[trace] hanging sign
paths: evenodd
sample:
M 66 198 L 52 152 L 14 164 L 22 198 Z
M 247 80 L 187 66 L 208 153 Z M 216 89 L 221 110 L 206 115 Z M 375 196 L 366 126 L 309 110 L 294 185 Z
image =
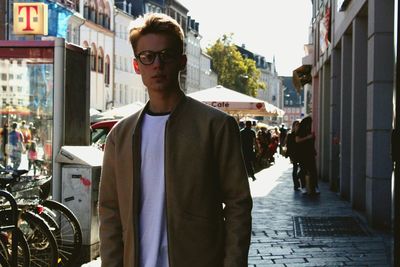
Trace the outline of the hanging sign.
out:
M 19 35 L 48 35 L 48 6 L 44 3 L 31 3 L 14 3 L 13 12 L 14 17 L 13 26 L 14 34 Z

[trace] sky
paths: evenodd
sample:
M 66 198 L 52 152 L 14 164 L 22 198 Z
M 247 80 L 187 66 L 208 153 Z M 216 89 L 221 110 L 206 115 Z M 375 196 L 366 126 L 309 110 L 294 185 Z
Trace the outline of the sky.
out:
M 265 57 L 268 62 L 272 62 L 275 55 L 276 68 L 279 76 L 292 76 L 293 70 L 302 65 L 301 59 L 305 56 L 304 45 L 309 43 L 309 30 L 312 14 L 312 5 L 311 0 L 248 0 L 244 1 L 232 0 L 177 0 L 189 10 L 188 15 L 199 23 L 199 32 L 202 37 L 201 44 L 202 48 L 208 47 L 225 34 L 233 33 L 233 42 L 237 45 L 245 44 L 247 50 Z

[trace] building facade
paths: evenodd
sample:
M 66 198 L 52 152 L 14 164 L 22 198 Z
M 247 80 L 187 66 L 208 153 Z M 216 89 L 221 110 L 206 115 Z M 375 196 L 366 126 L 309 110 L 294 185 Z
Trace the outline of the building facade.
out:
M 132 47 L 129 41 L 129 26 L 134 20 L 133 16 L 129 13 L 131 10 L 128 5 L 124 5 L 125 10 L 122 10 L 116 7 L 114 14 L 115 19 L 114 28 L 115 35 L 114 44 L 115 45 L 114 52 L 114 57 L 115 61 L 114 68 L 115 77 L 113 89 L 113 93 L 114 107 L 126 105 L 135 102 L 145 103 L 148 99 L 148 94 L 140 75 L 136 74 L 133 68 L 133 59 L 134 57 Z
M 292 77 L 283 76 L 279 78 L 281 78 L 283 85 L 283 97 L 284 101 L 282 109 L 285 111 L 285 115 L 283 117 L 283 123 L 288 127 L 292 126 L 293 121 L 301 119 L 304 115 L 304 90 L 297 92 L 294 86 L 293 87 Z
M 312 85 L 313 99 L 312 113 L 315 131 L 318 137 L 316 141 L 319 177 L 323 180 L 329 181 L 332 189 L 338 191 L 343 198 L 351 202 L 354 208 L 364 214 L 372 226 L 384 229 L 391 229 L 391 180 L 393 167 L 391 157 L 391 139 L 393 112 L 393 61 L 394 1 L 354 0 L 337 1 L 313 0 L 313 42 Z
M 197 22 L 188 15 L 187 31 L 185 41 L 186 39 L 186 52 L 187 58 L 186 75 L 186 79 L 185 90 L 188 94 L 200 90 L 200 68 L 201 64 L 200 63 L 202 51 L 200 44 L 201 38 L 202 38 L 199 32 L 199 23 Z
M 243 57 L 246 58 L 252 59 L 255 61 L 257 69 L 261 72 L 260 81 L 266 85 L 266 89 L 258 89 L 257 92 L 256 97 L 264 100 L 271 104 L 281 108 L 283 107 L 282 88 L 283 90 L 282 82 L 278 76 L 275 66 L 275 58 L 272 63 L 265 60 L 265 57 L 252 52 L 247 49 L 243 43 L 241 46 L 236 46 L 236 47 Z
M 218 76 L 211 68 L 211 64 L 212 60 L 211 57 L 202 50 L 201 52 L 200 59 L 200 77 L 199 90 L 214 87 L 218 85 Z
M 113 106 L 113 90 L 114 72 L 112 71 L 114 67 L 113 57 L 114 47 L 114 0 L 86 0 L 80 2 L 80 13 L 85 19 L 84 23 L 79 28 L 80 35 L 79 46 L 90 48 L 90 107 L 103 111 Z

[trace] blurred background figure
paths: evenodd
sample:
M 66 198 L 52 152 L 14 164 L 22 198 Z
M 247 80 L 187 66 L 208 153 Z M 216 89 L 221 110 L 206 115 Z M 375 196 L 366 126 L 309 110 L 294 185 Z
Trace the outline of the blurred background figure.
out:
M 312 130 L 312 118 L 309 116 L 302 119 L 299 125 L 299 127 L 296 133 L 296 142 L 298 147 L 299 155 L 300 170 L 300 175 L 304 175 L 306 182 L 307 195 L 315 195 L 320 193 L 318 189 L 317 173 L 315 155 L 316 157 L 315 142 L 315 136 Z
M 292 173 L 293 183 L 294 189 L 295 191 L 299 191 L 301 185 L 301 188 L 305 188 L 305 185 L 304 176 L 300 175 L 299 171 L 300 167 L 299 160 L 299 153 L 298 146 L 295 139 L 296 137 L 296 133 L 298 129 L 300 122 L 296 120 L 295 120 L 292 125 L 291 131 L 288 133 L 285 141 L 286 145 L 286 153 L 285 157 L 289 157 L 290 160 L 293 166 Z
M 8 160 L 8 153 L 7 149 L 8 139 L 8 128 L 9 126 L 7 122 L 5 122 L 0 130 L 0 138 L 1 136 L 0 143 L 0 164 L 1 164 L 5 167 L 7 166 Z
M 285 153 L 283 148 L 285 147 L 285 143 L 287 134 L 287 129 L 286 129 L 284 124 L 283 123 L 279 129 L 279 151 L 280 155 L 285 156 L 284 153 Z
M 18 124 L 16 123 L 18 122 L 13 122 L 11 128 L 11 130 L 8 136 L 8 141 L 10 157 L 13 169 L 16 170 L 18 169 L 21 163 L 21 157 L 24 150 L 24 146 L 23 144 L 24 142 L 22 133 L 17 129 Z
M 257 180 L 256 179 L 254 173 L 254 167 L 255 155 L 256 135 L 254 131 L 252 129 L 252 122 L 250 121 L 246 121 L 245 124 L 245 128 L 244 128 L 240 131 L 242 146 L 242 150 L 245 162 L 247 172 L 248 176 L 252 178 L 253 181 Z

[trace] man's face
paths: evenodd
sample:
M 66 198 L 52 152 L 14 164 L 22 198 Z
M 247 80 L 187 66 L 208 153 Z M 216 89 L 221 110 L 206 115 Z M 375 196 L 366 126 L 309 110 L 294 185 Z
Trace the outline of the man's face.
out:
M 149 92 L 164 91 L 176 90 L 178 84 L 179 72 L 186 66 L 186 56 L 179 53 L 177 48 L 172 38 L 164 34 L 157 34 L 151 33 L 143 36 L 139 39 L 135 52 L 136 56 L 141 55 L 142 62 L 137 58 L 134 59 L 134 68 L 137 74 L 141 74 L 144 85 L 148 88 Z M 152 58 L 154 60 L 151 64 Z

